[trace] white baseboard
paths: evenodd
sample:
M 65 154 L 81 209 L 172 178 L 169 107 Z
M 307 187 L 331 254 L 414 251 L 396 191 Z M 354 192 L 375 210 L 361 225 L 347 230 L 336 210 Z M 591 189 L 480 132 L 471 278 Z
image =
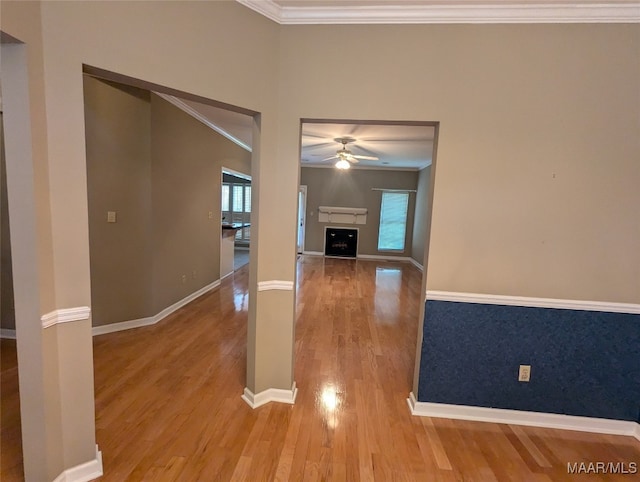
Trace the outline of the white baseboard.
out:
M 244 389 L 244 393 L 241 397 L 250 407 L 254 409 L 270 402 L 277 402 L 290 404 L 294 404 L 297 394 L 296 382 L 293 382 L 291 390 L 275 389 L 268 389 L 254 395 L 253 392 L 247 388 Z
M 411 258 L 404 256 L 377 255 L 359 254 L 357 256 L 358 259 L 371 260 L 381 260 L 392 261 L 405 262 L 409 262 Z
M 102 455 L 96 444 L 96 457 L 95 459 L 63 471 L 53 482 L 86 482 L 94 480 L 103 475 Z
M 14 329 L 0 329 L 0 339 L 16 339 L 16 330 Z
M 410 263 L 414 265 L 415 267 L 421 271 L 424 271 L 424 269 L 423 265 L 419 263 L 414 259 L 411 257 L 408 258 L 408 259 Z
M 92 336 L 97 336 L 110 333 L 132 329 L 156 324 L 159 320 L 155 316 L 133 320 L 103 325 L 92 327 Z
M 457 405 L 417 401 L 412 391 L 407 400 L 412 415 L 463 420 L 508 424 L 597 433 L 617 435 L 634 436 L 640 440 L 640 424 L 635 422 L 587 417 L 504 409 Z
M 422 271 L 424 267 L 412 258 L 405 256 L 376 255 L 362 254 L 357 254 L 356 259 L 371 260 L 383 260 L 387 261 L 408 262 L 412 264 Z M 323 252 L 311 251 L 303 251 L 303 255 L 320 256 L 325 256 Z M 354 258 L 338 257 L 334 257 L 333 258 L 348 259 L 352 259 Z
M 98 326 L 92 328 L 92 335 L 96 336 L 146 326 L 152 325 L 157 323 L 182 307 L 202 295 L 220 286 L 220 280 L 216 280 L 166 308 L 154 316 L 140 319 L 121 322 Z
M 597 301 L 577 300 L 542 298 L 486 294 L 476 293 L 454 292 L 431 290 L 427 290 L 426 295 L 427 300 L 440 301 L 445 301 L 480 304 L 506 305 L 509 306 L 530 307 L 563 309 L 587 311 L 611 312 L 633 314 L 640 314 L 640 304 Z

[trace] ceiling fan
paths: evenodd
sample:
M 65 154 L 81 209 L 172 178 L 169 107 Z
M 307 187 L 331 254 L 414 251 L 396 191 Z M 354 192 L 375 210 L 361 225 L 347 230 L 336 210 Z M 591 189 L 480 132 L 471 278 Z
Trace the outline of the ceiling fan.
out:
M 334 138 L 334 141 L 342 144 L 342 148 L 336 151 L 336 155 L 321 160 L 326 161 L 334 159 L 338 159 L 335 165 L 338 169 L 349 169 L 351 165 L 359 162 L 359 160 L 378 160 L 378 158 L 373 156 L 354 155 L 347 147 L 347 144 L 355 142 L 357 140 L 351 137 L 346 136 L 342 137 Z

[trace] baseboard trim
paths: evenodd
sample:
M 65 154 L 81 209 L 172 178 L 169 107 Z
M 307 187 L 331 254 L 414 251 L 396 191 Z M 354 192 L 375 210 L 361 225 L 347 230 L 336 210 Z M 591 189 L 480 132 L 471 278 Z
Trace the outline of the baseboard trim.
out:
M 157 323 L 193 300 L 214 289 L 220 286 L 220 280 L 216 280 L 166 308 L 154 316 L 145 318 L 121 322 L 98 326 L 92 328 L 92 335 L 95 336 L 142 327 L 156 324 Z
M 53 482 L 86 482 L 94 480 L 103 475 L 102 455 L 96 444 L 96 458 L 88 462 L 73 467 L 62 472 Z
M 392 261 L 409 262 L 410 258 L 405 256 L 399 256 L 379 255 L 357 254 L 357 259 L 372 260 L 383 260 Z
M 410 263 L 414 265 L 415 267 L 421 271 L 424 271 L 424 269 L 423 265 L 419 263 L 414 259 L 411 257 L 408 258 L 408 259 Z
M 0 339 L 11 339 L 15 340 L 16 338 L 16 330 L 14 329 L 0 329 Z
M 541 298 L 470 293 L 427 290 L 426 294 L 427 300 L 483 304 L 547 308 L 589 311 L 612 312 L 630 314 L 640 314 L 640 304 L 575 300 Z
M 458 405 L 417 401 L 412 391 L 407 400 L 412 415 L 440 418 L 519 425 L 606 434 L 630 436 L 640 439 L 640 424 L 632 421 L 615 420 L 537 412 Z
M 315 251 L 303 251 L 302 253 L 303 255 L 318 256 L 324 256 L 324 254 L 323 252 Z
M 265 390 L 257 394 L 255 394 L 247 388 L 244 389 L 244 393 L 241 397 L 251 408 L 255 409 L 267 403 L 274 402 L 294 404 L 298 392 L 295 381 L 293 382 L 291 390 L 275 389 L 274 388 Z

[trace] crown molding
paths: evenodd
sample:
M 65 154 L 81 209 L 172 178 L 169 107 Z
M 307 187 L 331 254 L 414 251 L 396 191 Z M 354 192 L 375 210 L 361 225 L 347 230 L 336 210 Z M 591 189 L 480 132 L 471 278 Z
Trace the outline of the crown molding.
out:
M 625 3 L 606 1 L 599 3 L 593 3 L 582 1 L 568 1 L 561 3 L 546 1 L 539 1 L 530 3 L 496 4 L 414 5 L 355 6 L 331 7 L 281 7 L 272 0 L 236 0 L 241 4 L 280 24 L 286 25 L 303 24 L 495 24 L 546 23 L 640 23 L 640 2 Z

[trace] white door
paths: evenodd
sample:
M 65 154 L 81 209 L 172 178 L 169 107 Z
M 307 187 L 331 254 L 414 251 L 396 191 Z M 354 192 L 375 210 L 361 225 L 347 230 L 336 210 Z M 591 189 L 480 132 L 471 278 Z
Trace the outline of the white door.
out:
M 306 206 L 307 186 L 303 185 L 299 188 L 298 211 L 298 226 L 297 249 L 297 253 L 302 253 L 304 250 L 305 230 L 306 220 Z

